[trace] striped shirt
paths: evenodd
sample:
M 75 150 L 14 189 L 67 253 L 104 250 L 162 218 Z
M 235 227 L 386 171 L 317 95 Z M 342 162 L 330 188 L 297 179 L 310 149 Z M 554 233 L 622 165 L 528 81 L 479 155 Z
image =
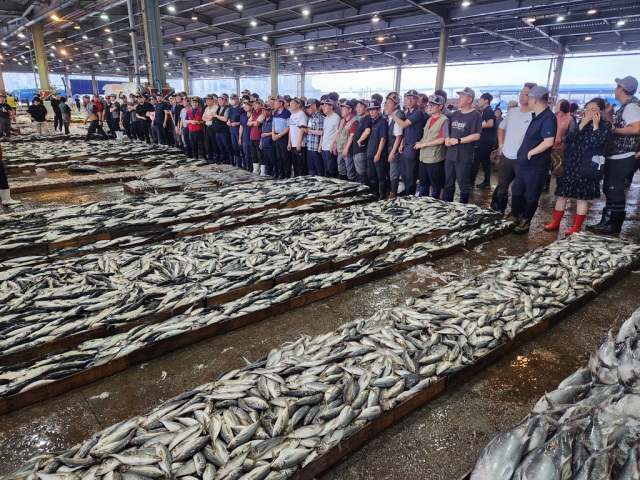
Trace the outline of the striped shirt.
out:
M 324 116 L 319 112 L 317 112 L 308 118 L 308 126 L 309 130 L 318 130 L 322 131 L 324 128 Z M 307 147 L 308 151 L 318 151 L 320 144 L 320 135 L 308 133 L 306 137 Z

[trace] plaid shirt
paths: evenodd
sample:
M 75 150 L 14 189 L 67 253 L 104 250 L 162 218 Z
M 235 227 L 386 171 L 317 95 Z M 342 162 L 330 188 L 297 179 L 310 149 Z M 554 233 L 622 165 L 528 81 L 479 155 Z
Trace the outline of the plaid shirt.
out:
M 317 112 L 308 118 L 308 126 L 309 130 L 323 130 L 324 126 L 324 116 L 319 112 Z M 306 137 L 307 149 L 311 151 L 318 151 L 320 144 L 320 136 L 314 134 L 308 133 Z

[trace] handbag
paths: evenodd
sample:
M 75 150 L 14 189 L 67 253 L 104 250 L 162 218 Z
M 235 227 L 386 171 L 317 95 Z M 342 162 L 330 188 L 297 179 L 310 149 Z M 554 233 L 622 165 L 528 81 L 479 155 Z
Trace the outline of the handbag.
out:
M 589 180 L 598 181 L 602 180 L 604 173 L 603 167 L 605 160 L 606 146 L 604 145 L 599 147 L 589 148 L 582 157 L 579 171 L 580 175 Z
M 553 149 L 551 155 L 551 173 L 554 177 L 558 177 L 562 175 L 563 171 L 564 148 Z

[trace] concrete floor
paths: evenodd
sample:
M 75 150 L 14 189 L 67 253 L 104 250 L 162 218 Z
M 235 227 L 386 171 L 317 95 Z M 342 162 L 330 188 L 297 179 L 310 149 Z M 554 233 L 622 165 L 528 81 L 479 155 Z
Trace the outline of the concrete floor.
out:
M 408 296 L 417 294 L 433 283 L 442 284 L 455 275 L 463 276 L 478 272 L 507 255 L 518 255 L 561 238 L 564 234 L 544 232 L 542 228 L 551 218 L 554 199 L 545 193 L 530 236 L 521 237 L 510 235 L 436 262 L 433 268 L 419 266 L 396 275 L 222 336 L 205 341 L 66 394 L 0 418 L 0 474 L 7 473 L 28 458 L 42 451 L 63 449 L 82 441 L 101 428 L 146 411 L 152 406 L 177 394 L 212 380 L 221 372 L 244 364 L 243 356 L 250 360 L 262 357 L 271 349 L 302 334 L 325 333 L 345 322 L 370 315 L 380 308 L 392 306 Z M 437 397 L 378 435 L 320 476 L 317 480 L 352 479 L 389 479 L 408 478 L 456 480 L 471 468 L 483 446 L 501 429 L 511 426 L 525 416 L 541 395 L 555 388 L 560 381 L 585 363 L 590 353 L 601 340 L 605 331 L 614 324 L 618 325 L 640 306 L 640 274 L 631 274 L 549 332 L 518 348 L 468 381 Z M 621 238 L 640 243 L 640 222 L 627 222 Z M 640 174 L 629 192 L 628 213 L 636 213 L 640 191 Z M 479 204 L 489 204 L 489 190 L 477 190 L 471 200 Z M 601 202 L 594 202 L 588 224 L 598 216 L 602 206 Z M 569 228 L 572 216 L 566 215 L 561 232 Z

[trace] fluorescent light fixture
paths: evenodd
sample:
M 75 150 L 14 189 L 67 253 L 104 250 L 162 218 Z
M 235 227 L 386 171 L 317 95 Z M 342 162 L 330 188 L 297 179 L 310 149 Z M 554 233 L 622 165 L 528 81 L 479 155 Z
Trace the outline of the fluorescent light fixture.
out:
M 176 37 L 176 41 L 180 42 L 181 40 L 182 42 L 182 38 L 180 37 Z
M 59 15 L 53 14 L 52 14 L 50 18 L 53 20 L 57 21 L 61 19 L 57 16 Z
M 73 28 L 77 30 L 80 30 L 81 28 L 82 27 L 78 24 L 75 24 Z
M 536 21 L 536 18 L 534 17 L 530 17 L 526 19 L 527 22 L 532 23 Z
M 465 43 L 467 40 L 464 36 L 461 40 L 462 43 Z
M 297 60 L 299 58 L 296 56 L 294 56 L 294 60 Z
M 225 40 L 223 44 L 225 47 L 229 46 L 229 45 L 228 41 Z
M 106 28 L 103 30 L 107 33 L 111 33 L 111 29 L 107 27 L 108 28 Z
M 197 21 L 198 19 L 197 15 L 193 14 L 195 15 L 192 15 L 191 19 L 194 21 Z
M 471 2 L 467 0 L 465 0 L 460 4 L 464 7 L 470 6 Z
M 263 41 L 267 41 L 268 39 L 267 35 L 263 35 L 262 38 Z
M 110 53 L 113 54 L 114 54 L 114 51 L 113 50 L 109 50 Z
M 626 20 L 624 19 L 620 19 L 617 23 L 617 25 L 624 25 L 626 24 Z
M 361 57 L 360 59 L 361 61 L 365 61 L 365 57 Z
M 587 13 L 588 14 L 590 15 L 593 14 L 597 13 L 597 10 L 593 8 L 591 9 L 589 9 Z
M 22 33 L 18 33 L 18 37 L 21 38 L 25 38 L 25 35 Z
M 556 20 L 559 22 L 563 21 L 565 19 L 564 16 L 560 16 L 562 15 L 558 16 Z
M 303 64 L 299 63 L 298 62 L 298 66 L 301 66 Z
M 175 12 L 176 10 L 175 6 L 171 5 L 168 8 L 169 11 L 171 12 Z
M 372 18 L 372 22 L 375 23 L 379 22 L 380 18 L 379 18 L 377 13 L 375 13 Z
M 304 16 L 308 16 L 310 12 L 308 8 L 304 7 L 306 8 L 303 8 L 302 13 Z
M 377 40 L 381 42 L 384 41 L 385 38 L 383 36 L 379 36 L 378 38 L 377 36 Z
M 82 36 L 82 37 L 84 40 L 88 40 L 88 37 L 85 35 Z
M 237 10 L 242 10 L 243 7 L 242 4 L 237 4 L 236 7 Z
M 114 42 L 113 41 L 112 37 L 108 37 L 108 41 L 110 42 Z
M 310 49 L 308 50 L 314 50 L 315 47 L 312 45 L 311 44 L 308 48 Z
M 252 20 L 250 23 L 252 27 L 256 27 L 257 26 L 257 22 L 256 20 Z
M 587 35 L 585 38 L 585 42 L 586 41 L 592 40 L 592 36 L 591 35 Z
M 101 12 L 100 17 L 100 18 L 104 20 L 108 20 L 109 18 L 105 11 Z

